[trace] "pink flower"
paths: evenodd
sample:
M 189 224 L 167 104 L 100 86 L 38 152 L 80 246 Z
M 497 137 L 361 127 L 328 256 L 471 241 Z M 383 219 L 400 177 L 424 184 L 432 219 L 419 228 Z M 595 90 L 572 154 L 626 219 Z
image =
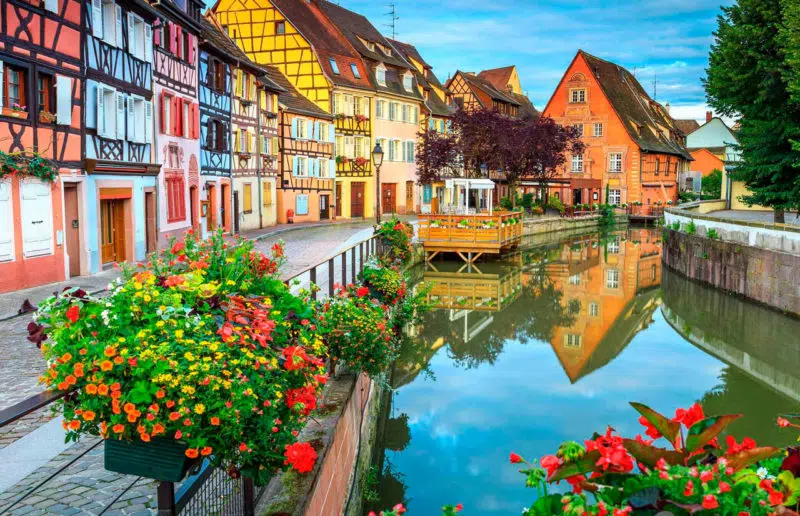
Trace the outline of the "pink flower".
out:
M 543 456 L 540 460 L 540 465 L 546 469 L 548 477 L 552 476 L 553 472 L 557 470 L 560 465 L 560 461 L 556 456 L 552 455 Z

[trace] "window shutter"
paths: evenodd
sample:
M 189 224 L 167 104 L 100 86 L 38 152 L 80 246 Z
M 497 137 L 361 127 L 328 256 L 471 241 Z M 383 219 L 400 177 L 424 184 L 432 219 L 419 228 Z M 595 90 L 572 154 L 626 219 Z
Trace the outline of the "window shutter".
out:
M 92 32 L 95 37 L 103 39 L 103 19 L 102 0 L 92 0 Z
M 322 126 L 321 122 L 317 121 L 315 122 L 314 123 L 314 139 L 318 141 L 325 141 L 326 135 L 322 135 Z
M 167 134 L 168 123 L 166 119 L 166 104 L 169 100 L 167 98 L 162 92 L 159 99 L 159 129 L 161 134 Z
M 0 61 L 0 83 L 1 85 L 4 81 L 4 76 L 5 78 L 4 71 L 4 65 L 2 61 Z M 0 94 L 0 110 L 3 106 L 3 96 L 4 95 Z
M 73 106 L 72 89 L 72 78 L 59 75 L 56 78 L 56 107 L 57 123 L 61 125 L 70 126 L 72 122 L 72 110 Z M 2 76 L 2 71 L 0 68 L 0 76 Z
M 135 39 L 135 35 L 134 26 L 135 28 L 134 16 L 132 12 L 127 12 L 127 29 L 128 39 L 127 46 L 128 52 L 132 54 L 137 57 L 144 57 L 142 56 L 136 56 L 134 51 L 136 48 Z M 122 47 L 122 41 L 120 41 L 120 47 Z
M 181 99 L 177 97 L 170 97 L 170 120 L 171 124 L 170 133 L 175 136 L 179 136 L 180 122 L 182 117 L 181 106 Z
M 263 206 L 269 206 L 273 204 L 272 197 L 272 188 L 270 182 L 263 182 L 262 185 L 262 198 Z
M 58 13 L 58 0 L 45 0 L 44 5 L 45 3 L 45 9 L 52 12 L 57 13 Z
M 152 39 L 151 43 L 157 46 L 161 46 L 162 40 L 163 26 L 159 24 L 157 26 L 154 22 L 154 26 L 147 25 L 152 32 Z M 152 44 L 151 49 L 152 51 Z
M 116 139 L 125 139 L 125 96 L 119 92 L 115 92 L 116 112 Z
M 11 185 L 10 181 L 0 181 L 0 262 L 14 260 L 14 230 L 13 213 L 11 197 Z
M 335 178 L 336 174 L 336 165 L 335 160 L 330 160 L 328 161 L 329 171 L 329 177 L 331 178 Z
M 23 255 L 25 258 L 53 253 L 52 208 L 51 189 L 48 185 L 37 182 L 24 182 L 20 184 L 23 243 Z
M 389 146 L 388 147 L 388 159 L 389 161 L 393 161 L 395 160 L 394 151 L 394 142 L 391 142 Z
M 129 95 L 123 97 L 125 97 L 127 101 L 127 114 L 128 140 L 130 141 L 139 143 L 143 140 L 140 138 L 136 122 L 135 103 L 134 98 Z M 118 94 L 122 97 L 124 95 Z
M 195 58 L 195 53 L 197 37 L 194 35 L 189 35 L 188 38 L 189 47 L 188 50 L 188 59 L 189 63 L 194 64 Z
M 328 142 L 334 143 L 335 139 L 335 126 L 332 124 L 328 126 Z
M 370 99 L 365 97 L 360 99 L 362 103 L 361 114 L 368 117 L 369 117 L 370 113 Z
M 298 135 L 298 120 L 297 118 L 293 118 L 292 122 L 291 131 L 291 136 L 293 139 L 297 139 Z
M 97 111 L 96 128 L 98 136 L 104 137 L 106 136 L 105 111 L 103 89 L 100 85 L 96 85 L 96 97 Z
M 250 134 L 250 146 L 249 151 L 252 153 L 258 153 L 257 144 L 257 136 L 255 132 L 251 133 Z
M 152 63 L 153 59 L 153 39 L 152 28 L 150 24 L 144 23 L 144 42 L 145 60 Z
M 178 53 L 178 29 L 177 25 L 169 21 L 167 24 L 169 35 L 169 49 L 172 54 L 177 55 Z
M 153 143 L 153 109 L 152 102 L 147 101 L 144 103 L 145 113 L 145 142 L 151 144 Z
M 294 175 L 298 175 L 299 165 L 299 160 L 297 156 L 293 156 L 291 157 L 292 163 L 292 171 Z
M 114 5 L 116 31 L 115 36 L 115 45 L 119 48 L 123 48 L 123 32 L 122 13 L 122 9 L 120 5 Z

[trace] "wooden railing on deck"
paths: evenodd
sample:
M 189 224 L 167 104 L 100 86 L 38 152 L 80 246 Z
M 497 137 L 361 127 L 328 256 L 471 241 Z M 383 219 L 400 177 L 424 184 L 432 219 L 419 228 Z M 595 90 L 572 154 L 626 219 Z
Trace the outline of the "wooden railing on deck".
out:
M 418 238 L 426 249 L 438 249 L 444 251 L 451 250 L 493 252 L 516 245 L 521 240 L 523 225 L 523 212 L 501 212 L 490 215 L 486 214 L 466 215 L 428 214 L 419 216 Z

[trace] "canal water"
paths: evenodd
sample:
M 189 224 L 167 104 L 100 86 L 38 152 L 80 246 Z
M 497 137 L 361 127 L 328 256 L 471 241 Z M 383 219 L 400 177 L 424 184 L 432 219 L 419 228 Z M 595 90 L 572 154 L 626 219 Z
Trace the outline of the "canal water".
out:
M 434 285 L 429 298 L 435 308 L 405 340 L 380 421 L 368 510 L 405 503 L 411 514 L 437 515 L 444 504 L 464 503 L 464 515 L 518 514 L 535 500 L 535 490 L 524 488 L 524 479 L 508 461 L 510 451 L 531 459 L 554 453 L 564 439 L 581 442 L 610 425 L 630 438 L 644 431 L 628 401 L 640 401 L 670 416 L 678 409 L 699 401 L 707 414 L 740 413 L 745 416 L 729 428 L 738 439 L 748 434 L 760 444 L 789 445 L 797 436 L 774 425 L 777 414 L 800 411 L 800 321 L 706 287 L 661 268 L 661 230 L 629 229 L 604 236 L 590 234 L 557 241 L 538 241 L 502 261 L 481 263 L 471 270 L 456 262 L 436 262 L 417 271 L 417 276 Z

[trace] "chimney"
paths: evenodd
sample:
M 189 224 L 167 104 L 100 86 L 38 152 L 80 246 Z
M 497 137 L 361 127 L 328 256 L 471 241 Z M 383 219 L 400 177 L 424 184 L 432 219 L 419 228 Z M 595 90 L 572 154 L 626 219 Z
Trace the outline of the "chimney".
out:
M 710 122 L 712 119 L 712 112 L 710 111 L 706 111 L 706 123 Z
M 670 114 L 670 104 L 668 101 L 665 105 L 665 107 L 667 114 Z

